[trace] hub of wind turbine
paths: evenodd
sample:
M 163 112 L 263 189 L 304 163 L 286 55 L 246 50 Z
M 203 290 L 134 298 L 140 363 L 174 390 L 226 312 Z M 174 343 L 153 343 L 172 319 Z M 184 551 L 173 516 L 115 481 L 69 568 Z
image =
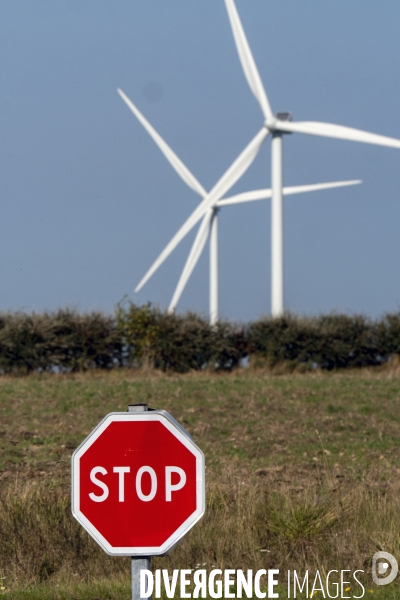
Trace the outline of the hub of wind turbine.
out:
M 275 116 L 267 117 L 264 124 L 267 129 L 270 133 L 285 133 L 290 134 L 290 131 L 284 131 L 279 128 L 281 122 L 288 122 L 292 120 L 292 112 L 278 112 Z

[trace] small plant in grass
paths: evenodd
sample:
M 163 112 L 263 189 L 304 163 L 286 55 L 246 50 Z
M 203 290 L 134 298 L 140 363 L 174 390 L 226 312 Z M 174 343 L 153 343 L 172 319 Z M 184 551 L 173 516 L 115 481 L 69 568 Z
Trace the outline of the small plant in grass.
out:
M 274 538 L 280 542 L 286 543 L 289 548 L 295 548 L 317 540 L 320 536 L 325 536 L 329 533 L 339 524 L 349 517 L 351 506 L 348 501 L 339 501 L 330 491 L 321 491 L 317 493 L 313 490 L 308 490 L 300 494 L 296 492 L 288 493 L 284 495 L 275 493 L 265 495 L 264 500 L 259 509 L 260 524 L 265 531 L 267 538 Z

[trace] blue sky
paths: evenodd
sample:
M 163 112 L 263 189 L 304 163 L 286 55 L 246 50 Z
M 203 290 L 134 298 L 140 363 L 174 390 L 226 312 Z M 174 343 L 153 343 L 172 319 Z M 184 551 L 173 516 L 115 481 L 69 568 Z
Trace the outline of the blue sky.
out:
M 0 310 L 42 310 L 68 306 L 82 310 L 101 309 L 109 312 L 125 294 L 137 303 L 149 302 L 167 308 L 196 231 L 185 240 L 137 295 L 132 291 L 156 257 L 198 203 L 198 197 L 185 186 L 115 91 L 121 87 L 206 188 L 210 189 L 263 124 L 260 108 L 249 90 L 237 56 L 223 0 L 83 0 L 7 0 L 0 5 L 0 163 L 1 206 L 0 233 Z M 292 185 L 361 178 L 361 186 L 290 197 L 285 202 L 285 307 L 301 315 L 341 311 L 377 316 L 400 309 L 400 150 L 298 135 L 284 138 L 284 183 Z M 237 7 L 274 112 L 291 110 L 294 120 L 322 120 L 400 138 L 399 2 L 388 1 L 238 0 Z M 223 209 L 220 214 L 220 316 L 245 322 L 270 312 L 270 205 L 267 201 Z M 205 251 L 180 301 L 179 309 L 208 313 L 208 255 Z M 268 141 L 245 176 L 232 189 L 237 192 L 270 186 L 270 145 Z

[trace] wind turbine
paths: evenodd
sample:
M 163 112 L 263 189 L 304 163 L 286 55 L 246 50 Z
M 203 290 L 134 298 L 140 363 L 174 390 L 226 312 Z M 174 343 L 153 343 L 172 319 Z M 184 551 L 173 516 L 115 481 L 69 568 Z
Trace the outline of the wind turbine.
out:
M 265 140 L 271 133 L 272 141 L 272 214 L 271 225 L 272 229 L 271 240 L 272 280 L 271 290 L 272 302 L 272 316 L 280 316 L 284 310 L 283 279 L 283 215 L 282 206 L 283 192 L 282 169 L 282 135 L 286 133 L 299 133 L 397 148 L 400 148 L 400 140 L 344 126 L 320 122 L 291 122 L 289 113 L 273 113 L 264 88 L 233 0 L 225 0 L 227 10 L 235 42 L 244 73 L 250 88 L 260 105 L 264 118 L 263 126 L 185 222 L 164 249 L 137 286 L 136 291 L 140 289 L 199 220 L 203 218 L 203 222 L 199 230 L 181 276 L 180 283 L 185 281 L 190 273 L 199 255 L 199 250 L 205 244 L 206 218 L 210 219 L 210 210 L 215 208 L 218 202 L 239 179 L 253 162 Z
M 272 151 L 271 180 L 272 184 L 271 223 L 271 259 L 272 265 L 271 304 L 272 316 L 280 316 L 284 310 L 283 253 L 283 206 L 282 189 L 283 185 L 282 164 L 282 135 L 286 133 L 299 133 L 373 144 L 391 147 L 400 148 L 400 140 L 379 135 L 344 126 L 318 122 L 291 122 L 291 113 L 273 113 L 253 57 L 235 5 L 234 0 L 224 0 L 227 10 L 239 58 L 246 78 L 250 88 L 260 105 L 265 121 L 265 126 L 272 135 Z
M 203 249 L 208 237 L 210 241 L 210 324 L 215 325 L 219 319 L 218 308 L 218 212 L 221 207 L 272 198 L 272 189 L 262 189 L 243 193 L 227 198 L 218 200 L 212 207 L 207 210 L 193 246 L 194 250 L 189 257 L 170 303 L 168 311 L 174 312 L 181 295 Z M 158 146 L 175 170 L 186 184 L 204 199 L 207 195 L 205 189 L 153 127 L 139 110 L 120 88 L 118 93 Z M 283 195 L 289 195 L 359 184 L 360 180 L 345 181 L 287 187 L 282 189 Z M 140 283 L 135 292 L 141 288 Z

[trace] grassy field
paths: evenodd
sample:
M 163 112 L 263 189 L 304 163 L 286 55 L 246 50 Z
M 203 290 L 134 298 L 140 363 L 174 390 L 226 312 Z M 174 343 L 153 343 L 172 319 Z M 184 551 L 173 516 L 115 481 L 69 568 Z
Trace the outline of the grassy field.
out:
M 383 549 L 400 558 L 400 370 L 389 368 L 341 373 L 288 374 L 249 369 L 226 375 L 199 373 L 180 376 L 122 370 L 103 374 L 37 376 L 0 379 L 0 599 L 120 600 L 129 598 L 129 559 L 107 557 L 70 516 L 69 499 L 70 457 L 73 450 L 108 412 L 126 410 L 129 403 L 146 402 L 152 407 L 166 409 L 186 427 L 207 456 L 207 514 L 169 557 L 154 559 L 154 568 L 216 568 L 249 569 L 274 568 L 325 573 L 332 569 L 365 569 L 366 597 L 393 598 L 400 596 L 398 583 L 379 588 L 373 586 L 370 573 L 372 554 Z

